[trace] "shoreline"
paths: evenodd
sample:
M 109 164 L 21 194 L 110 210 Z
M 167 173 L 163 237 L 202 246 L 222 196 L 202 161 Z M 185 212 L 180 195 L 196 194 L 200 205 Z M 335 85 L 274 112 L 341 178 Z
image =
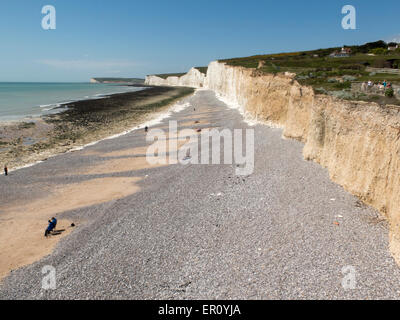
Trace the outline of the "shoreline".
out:
M 120 133 L 105 137 L 101 139 L 88 143 L 84 145 L 78 145 L 64 152 L 60 153 L 55 153 L 43 160 L 41 160 L 8 170 L 11 172 L 22 169 L 31 167 L 35 165 L 43 162 L 52 157 L 54 157 L 63 153 L 76 152 L 85 149 L 86 147 L 93 146 L 103 141 L 108 140 L 114 139 L 130 133 L 136 130 L 142 129 L 146 126 L 150 127 L 151 126 L 156 125 L 160 123 L 165 119 L 171 116 L 171 112 L 177 112 L 181 111 L 189 105 L 187 103 L 183 104 L 179 104 L 180 101 L 177 101 L 171 105 L 169 109 L 163 112 L 162 111 L 151 114 L 154 116 L 158 114 L 159 116 L 148 120 L 144 122 L 137 126 L 128 129 Z
M 130 88 L 138 88 L 134 91 L 130 91 L 131 89 L 127 91 L 117 91 L 109 93 L 105 93 L 89 94 L 85 96 L 78 97 L 72 98 L 65 98 L 60 101 L 49 103 L 51 102 L 46 102 L 46 104 L 36 104 L 34 103 L 29 107 L 34 108 L 38 108 L 40 109 L 39 113 L 30 113 L 18 115 L 19 114 L 5 115 L 0 115 L 0 126 L 7 124 L 12 124 L 25 121 L 28 122 L 40 118 L 52 115 L 61 113 L 67 110 L 70 104 L 87 101 L 94 100 L 98 100 L 111 97 L 118 94 L 133 93 L 139 91 L 145 90 L 153 86 L 151 86 L 144 84 L 109 84 L 109 88 L 114 86 L 119 88 L 123 87 Z
M 106 139 L 110 139 L 127 133 L 144 126 L 153 124 L 154 119 L 160 121 L 170 114 L 170 108 L 182 98 L 194 93 L 194 88 L 173 88 L 148 86 L 148 89 L 132 92 L 118 93 L 99 99 L 88 99 L 66 104 L 68 109 L 56 114 L 48 115 L 33 119 L 29 122 L 25 121 L 17 121 L 12 123 L 0 124 L 0 165 L 7 165 L 10 172 L 31 166 L 44 161 L 51 157 L 68 152 L 72 152 Z

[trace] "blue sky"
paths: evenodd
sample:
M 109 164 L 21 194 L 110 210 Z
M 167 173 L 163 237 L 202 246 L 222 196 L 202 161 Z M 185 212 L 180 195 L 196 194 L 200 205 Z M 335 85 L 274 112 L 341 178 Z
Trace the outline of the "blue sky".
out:
M 228 0 L 167 0 L 138 1 L 134 0 L 2 0 L 0 4 L 0 81 L 87 81 L 92 77 L 143 77 L 147 74 L 187 71 L 191 66 L 203 66 L 216 59 L 267 53 L 313 49 L 352 44 L 360 44 L 381 39 L 388 40 L 400 36 L 400 25 L 399 21 L 400 1 L 396 0 L 377 1 L 363 0 L 322 0 L 290 1 L 248 0 L 244 1 Z M 357 13 L 357 30 L 343 30 L 341 26 L 341 8 L 348 4 L 355 6 Z M 56 8 L 57 30 L 42 30 L 41 23 L 43 16 L 41 10 L 44 5 L 52 5 Z

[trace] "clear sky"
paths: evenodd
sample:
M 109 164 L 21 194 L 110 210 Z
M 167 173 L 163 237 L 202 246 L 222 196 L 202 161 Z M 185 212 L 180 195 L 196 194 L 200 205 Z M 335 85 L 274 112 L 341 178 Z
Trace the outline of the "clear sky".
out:
M 323 48 L 348 44 L 360 44 L 381 39 L 388 40 L 400 37 L 400 0 L 375 1 L 367 0 L 318 0 L 292 1 L 248 0 L 244 1 L 228 0 L 78 0 L 0 0 L 0 81 L 87 81 L 92 77 L 143 77 L 147 74 L 187 71 L 191 66 L 203 66 L 216 59 L 267 53 L 282 52 Z M 341 28 L 342 7 L 348 4 L 355 6 L 357 13 L 357 30 L 345 30 Z M 43 5 L 53 5 L 56 9 L 56 30 L 43 30 L 41 24 L 43 16 L 41 12 Z

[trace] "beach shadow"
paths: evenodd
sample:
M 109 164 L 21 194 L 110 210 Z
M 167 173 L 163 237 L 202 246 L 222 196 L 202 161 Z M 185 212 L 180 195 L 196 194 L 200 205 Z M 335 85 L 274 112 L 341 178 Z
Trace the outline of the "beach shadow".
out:
M 67 230 L 65 229 L 61 229 L 59 230 L 55 230 L 50 233 L 50 236 L 56 236 L 61 234 Z

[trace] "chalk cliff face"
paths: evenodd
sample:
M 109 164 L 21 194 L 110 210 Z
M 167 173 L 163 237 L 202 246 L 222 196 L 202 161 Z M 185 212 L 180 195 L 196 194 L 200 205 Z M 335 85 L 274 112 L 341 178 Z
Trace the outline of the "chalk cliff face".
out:
M 344 101 L 328 96 L 314 94 L 312 88 L 300 86 L 291 74 L 281 75 L 259 75 L 256 70 L 229 66 L 213 61 L 208 68 L 206 86 L 227 100 L 240 105 L 243 112 L 249 112 L 258 119 L 282 126 L 284 136 L 297 139 L 305 143 L 303 154 L 306 159 L 316 161 L 328 169 L 331 179 L 376 208 L 388 218 L 391 229 L 391 249 L 397 261 L 400 262 L 400 108 L 396 106 L 382 107 L 375 103 Z
M 249 114 L 257 120 L 282 127 L 284 136 L 302 141 L 305 145 L 303 152 L 305 159 L 316 161 L 328 169 L 331 179 L 376 208 L 387 217 L 390 224 L 390 241 L 391 250 L 398 263 L 400 263 L 400 108 L 396 106 L 382 107 L 375 103 L 347 101 L 324 95 L 315 95 L 312 88 L 301 86 L 294 78 L 295 74 L 264 74 L 255 69 L 229 66 L 218 62 L 213 62 L 209 65 L 206 77 L 195 76 L 194 70 L 179 79 L 168 79 L 160 84 L 203 87 L 213 90 L 225 101 L 236 106 L 245 114 Z M 159 84 L 157 79 L 149 79 L 150 84 Z
M 285 135 L 304 141 L 307 134 L 310 113 L 306 110 L 312 103 L 314 97 L 312 88 L 301 87 L 294 79 L 294 74 L 288 73 L 276 76 L 272 74 L 263 74 L 254 69 L 227 66 L 217 62 L 212 62 L 209 66 L 206 82 L 206 87 L 213 90 L 225 99 L 233 104 L 240 106 L 242 112 L 251 114 L 253 118 L 283 127 Z
M 145 83 L 149 85 L 168 86 L 183 86 L 199 88 L 203 87 L 204 85 L 206 75 L 202 73 L 198 70 L 194 68 L 191 68 L 188 73 L 180 77 L 169 77 L 166 79 L 151 75 L 146 77 Z
M 400 108 L 396 106 L 381 107 L 375 103 L 354 102 L 335 100 L 329 97 L 318 96 L 311 107 L 311 112 L 309 132 L 303 154 L 306 159 L 315 160 L 328 169 L 332 180 L 342 185 L 345 189 L 359 197 L 376 208 L 387 217 L 391 228 L 391 249 L 398 263 L 400 263 Z

